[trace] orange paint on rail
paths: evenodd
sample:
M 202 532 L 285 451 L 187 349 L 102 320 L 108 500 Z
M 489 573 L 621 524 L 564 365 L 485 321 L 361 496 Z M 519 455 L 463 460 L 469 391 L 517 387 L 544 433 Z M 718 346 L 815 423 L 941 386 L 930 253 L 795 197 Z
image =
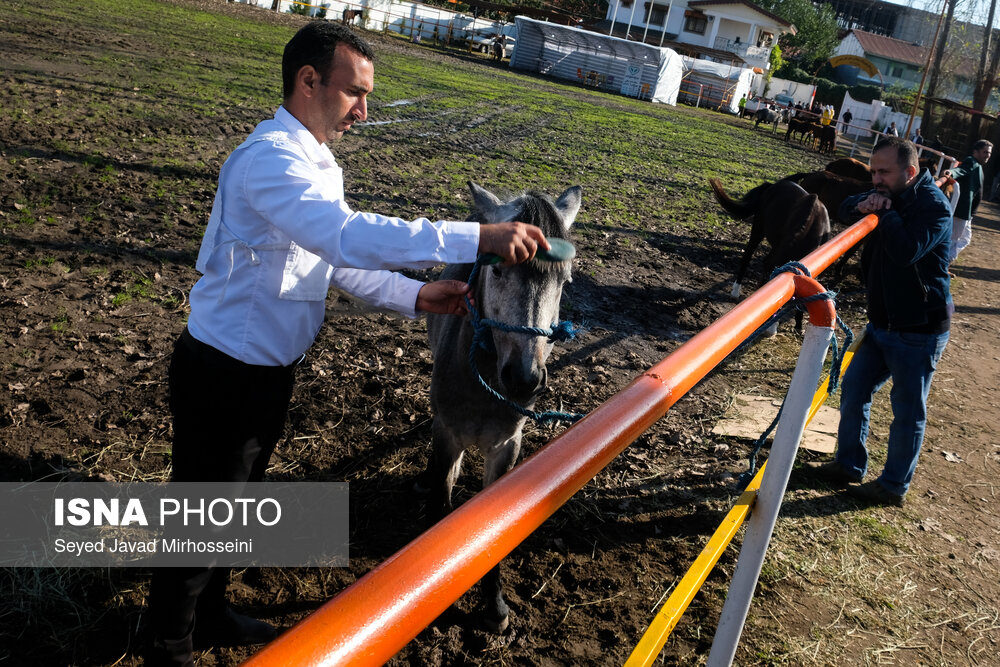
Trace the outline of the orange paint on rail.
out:
M 244 664 L 254 666 L 382 665 L 482 577 L 661 416 L 792 296 L 797 287 L 806 294 L 822 289 L 814 280 L 786 273 L 776 277 L 558 437 L 268 645 Z M 875 216 L 869 216 L 801 260 L 815 276 L 878 224 Z M 833 311 L 829 301 L 810 304 L 810 320 L 824 321 Z

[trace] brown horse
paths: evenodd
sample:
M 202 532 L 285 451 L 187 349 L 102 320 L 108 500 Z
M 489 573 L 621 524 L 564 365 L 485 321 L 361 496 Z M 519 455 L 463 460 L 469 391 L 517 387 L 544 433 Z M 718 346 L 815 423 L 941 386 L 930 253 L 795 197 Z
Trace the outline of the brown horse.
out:
M 871 183 L 871 175 L 869 165 L 854 158 L 840 158 L 832 161 L 826 165 L 825 170 L 834 174 L 841 176 Z
M 816 138 L 822 126 L 810 120 L 803 118 L 790 118 L 788 124 L 788 128 L 784 139 L 788 141 L 792 136 L 796 132 L 800 134 L 800 143 L 805 143 L 806 135 L 811 135 Z
M 349 24 L 353 23 L 354 19 L 362 16 L 363 11 L 360 9 L 352 9 L 346 6 L 343 11 L 342 18 L 342 24 Z
M 808 193 L 815 194 L 826 208 L 831 219 L 839 220 L 838 213 L 840 205 L 847 197 L 871 190 L 873 186 L 870 177 L 865 181 L 838 175 L 830 171 L 818 171 L 816 172 L 807 172 L 790 175 L 785 179 L 798 184 Z M 846 223 L 855 221 L 841 221 Z
M 819 135 L 819 152 L 827 154 L 832 154 L 835 152 L 837 139 L 837 132 L 835 126 L 831 124 L 831 125 L 822 126 Z
M 718 179 L 710 179 L 710 184 L 719 203 L 732 216 L 739 219 L 753 218 L 750 235 L 737 271 L 732 291 L 733 298 L 738 298 L 745 273 L 754 250 L 766 238 L 772 247 L 765 260 L 767 274 L 775 267 L 791 261 L 797 261 L 826 241 L 830 235 L 830 223 L 826 208 L 821 204 L 817 195 L 807 193 L 802 187 L 788 180 L 782 180 L 775 183 L 764 183 L 748 192 L 742 200 L 734 200 L 726 192 Z

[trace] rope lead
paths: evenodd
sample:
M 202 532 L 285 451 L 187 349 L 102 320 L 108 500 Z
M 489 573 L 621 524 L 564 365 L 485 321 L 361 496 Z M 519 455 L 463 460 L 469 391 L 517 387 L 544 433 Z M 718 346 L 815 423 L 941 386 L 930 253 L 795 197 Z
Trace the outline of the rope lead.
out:
M 493 349 L 492 341 L 488 335 L 490 328 L 512 333 L 520 333 L 545 337 L 554 342 L 562 342 L 573 339 L 580 330 L 567 321 L 562 321 L 554 324 L 549 328 L 530 327 L 506 324 L 486 318 L 482 318 L 467 296 L 466 303 L 469 310 L 473 332 L 473 337 L 468 356 L 469 364 L 480 385 L 491 395 L 510 409 L 541 424 L 545 424 L 560 421 L 574 423 L 583 418 L 585 414 L 554 411 L 536 412 L 528 409 L 502 395 L 487 383 L 478 369 L 475 355 L 478 348 L 489 350 Z M 491 261 L 492 257 L 488 255 L 478 257 L 469 276 L 468 283 L 472 287 L 482 265 Z

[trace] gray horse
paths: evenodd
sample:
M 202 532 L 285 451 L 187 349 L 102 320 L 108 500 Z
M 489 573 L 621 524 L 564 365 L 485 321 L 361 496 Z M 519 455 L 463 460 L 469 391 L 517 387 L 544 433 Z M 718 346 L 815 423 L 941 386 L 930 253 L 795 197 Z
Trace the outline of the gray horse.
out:
M 428 316 L 428 337 L 434 360 L 430 397 L 434 417 L 432 426 L 433 452 L 421 484 L 429 487 L 428 518 L 436 522 L 452 509 L 452 491 L 460 472 L 464 450 L 477 448 L 485 457 L 483 484 L 488 485 L 512 468 L 519 454 L 523 426 L 526 418 L 485 391 L 470 367 L 469 352 L 474 333 L 470 318 L 432 314 Z M 472 287 L 475 304 L 482 317 L 509 325 L 548 328 L 559 321 L 559 307 L 563 286 L 571 278 L 571 262 L 544 262 L 538 259 L 509 267 L 498 264 L 483 264 Z M 476 364 L 485 381 L 500 394 L 529 410 L 547 383 L 546 361 L 553 344 L 545 337 L 502 331 L 494 328 L 488 333 L 489 349 L 477 349 Z M 529 192 L 505 202 L 474 183 L 469 183 L 475 207 L 470 219 L 488 223 L 517 220 L 540 227 L 548 238 L 566 238 L 581 204 L 581 187 L 570 187 L 555 201 L 541 193 Z M 503 598 L 499 564 L 483 577 L 484 621 L 493 632 L 502 632 L 508 625 L 509 610 Z M 468 281 L 474 265 L 449 265 L 440 278 Z
M 775 133 L 781 116 L 778 111 L 768 108 L 760 108 L 755 114 L 755 130 L 763 122 L 772 125 L 772 133 Z

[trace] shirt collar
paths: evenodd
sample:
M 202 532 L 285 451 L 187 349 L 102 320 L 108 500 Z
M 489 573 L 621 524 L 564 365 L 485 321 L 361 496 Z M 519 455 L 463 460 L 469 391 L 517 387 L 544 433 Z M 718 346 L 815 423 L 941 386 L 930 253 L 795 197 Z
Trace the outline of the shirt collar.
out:
M 327 145 L 319 143 L 309 130 L 294 116 L 282 106 L 279 106 L 274 118 L 287 129 L 293 140 L 305 149 L 307 157 L 320 167 L 330 167 L 336 165 L 336 161 L 332 153 Z

